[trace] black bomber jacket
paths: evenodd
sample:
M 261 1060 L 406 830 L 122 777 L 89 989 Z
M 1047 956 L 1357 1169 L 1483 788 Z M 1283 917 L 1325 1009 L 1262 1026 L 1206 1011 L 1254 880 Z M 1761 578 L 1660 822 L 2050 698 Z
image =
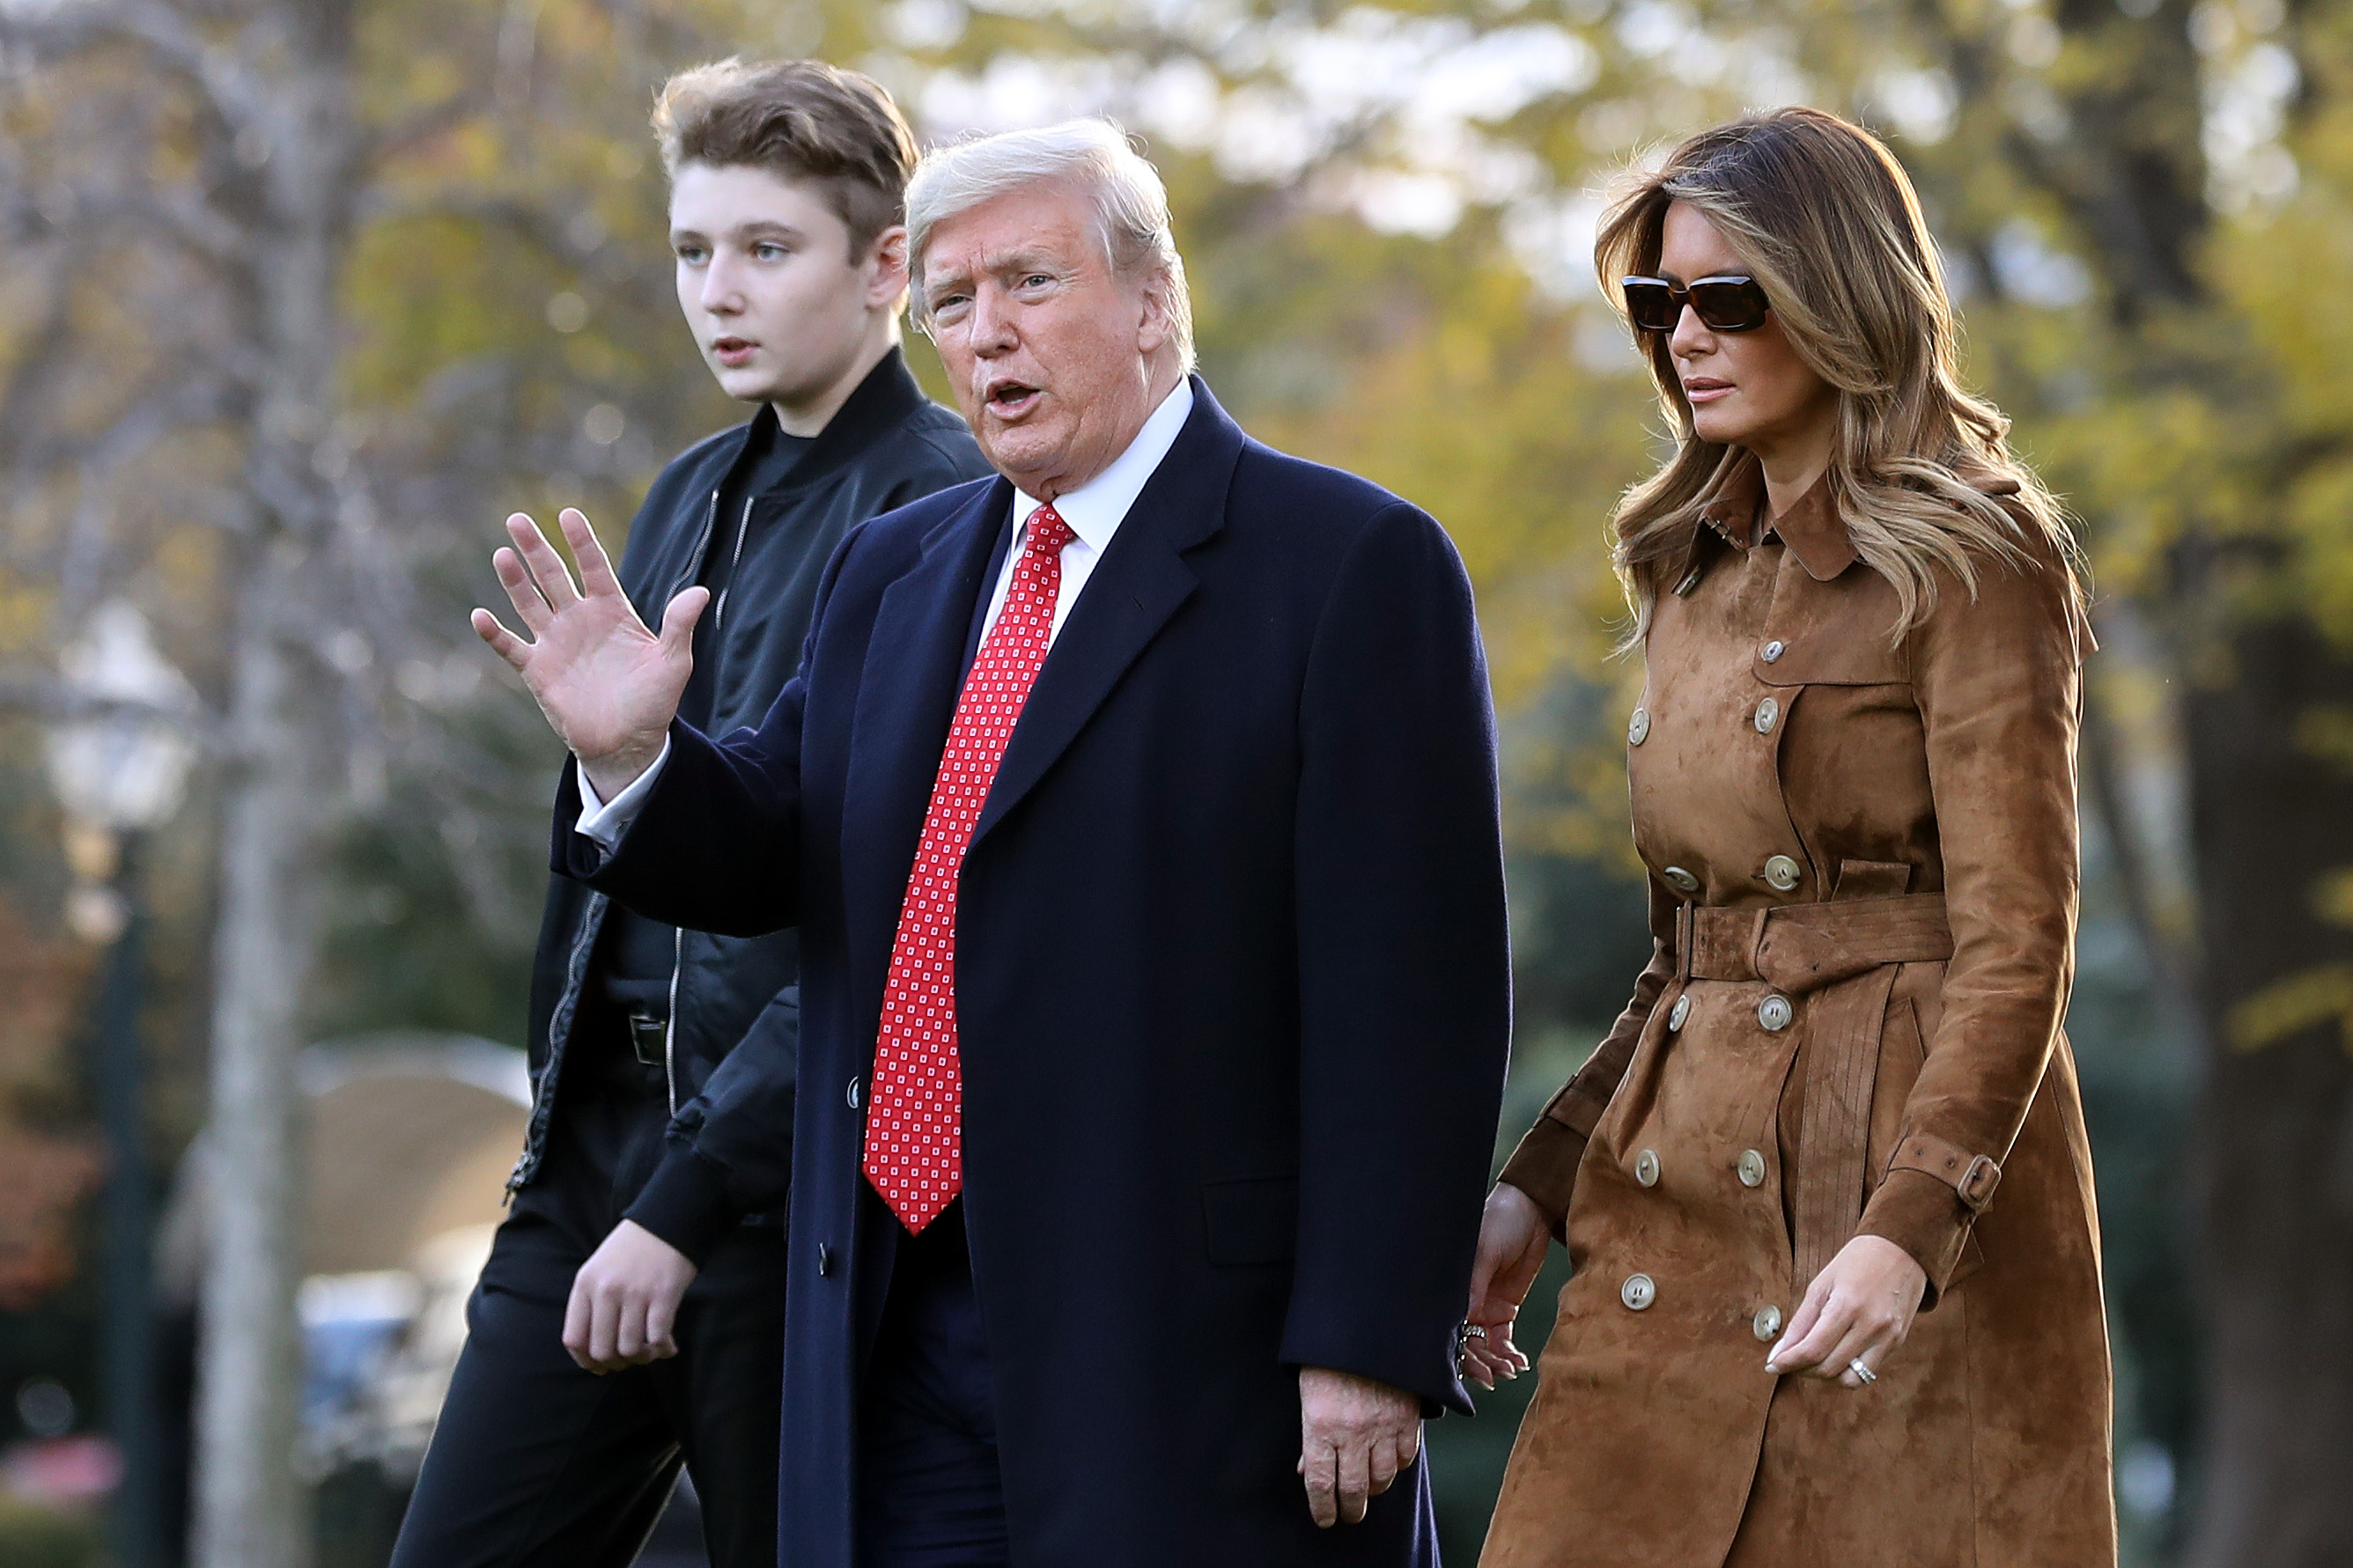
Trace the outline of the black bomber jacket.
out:
M 789 931 L 745 940 L 686 931 L 678 933 L 666 1058 L 672 1121 L 663 1155 L 626 1214 L 699 1263 L 723 1234 L 746 1215 L 782 1209 L 788 1184 L 798 1017 L 797 934 Z M 865 379 L 780 482 L 747 501 L 746 548 L 735 569 L 719 643 L 710 733 L 756 725 L 799 663 L 818 584 L 836 546 L 852 527 L 913 500 L 990 472 L 962 418 L 926 398 L 895 347 Z M 721 489 L 758 422 L 776 417 L 764 405 L 754 420 L 706 438 L 671 462 L 653 484 L 631 525 L 618 573 L 624 588 L 647 623 L 657 626 L 668 599 L 696 581 L 715 528 Z M 528 1038 L 533 1100 L 524 1149 L 508 1183 L 516 1191 L 538 1177 L 560 1100 L 563 1065 L 609 901 L 578 881 L 553 876 L 534 961 Z M 707 1125 L 705 1089 L 716 1073 L 744 1077 L 758 1087 L 732 1104 L 725 1125 Z

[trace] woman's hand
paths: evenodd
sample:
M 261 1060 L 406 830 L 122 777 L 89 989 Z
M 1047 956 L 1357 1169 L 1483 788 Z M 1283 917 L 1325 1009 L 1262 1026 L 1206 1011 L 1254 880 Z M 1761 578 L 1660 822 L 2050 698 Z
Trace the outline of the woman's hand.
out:
M 1767 1371 L 1778 1373 L 1802 1373 L 1837 1381 L 1852 1389 L 1867 1383 L 1852 1369 L 1857 1362 L 1875 1373 L 1883 1362 L 1906 1339 L 1928 1283 L 1925 1270 L 1900 1246 L 1877 1236 L 1858 1235 L 1848 1242 L 1812 1283 L 1778 1343 L 1767 1353 Z
M 1514 1378 L 1531 1365 L 1527 1356 L 1514 1344 L 1511 1331 L 1521 1304 L 1544 1263 L 1550 1237 L 1548 1218 L 1531 1198 L 1509 1184 L 1497 1184 L 1486 1202 L 1475 1259 L 1466 1322 L 1475 1331 L 1464 1340 L 1461 1360 L 1465 1377 L 1492 1390 L 1498 1377 Z

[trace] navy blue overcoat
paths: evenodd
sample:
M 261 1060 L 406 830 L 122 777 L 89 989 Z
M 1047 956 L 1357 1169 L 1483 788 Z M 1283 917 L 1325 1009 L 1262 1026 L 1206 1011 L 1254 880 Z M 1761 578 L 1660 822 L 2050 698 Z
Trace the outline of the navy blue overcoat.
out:
M 1435 1560 L 1423 1465 L 1351 1527 L 1316 1531 L 1298 1480 L 1298 1366 L 1342 1368 L 1467 1412 L 1454 1356 L 1507 1057 L 1509 981 L 1492 709 L 1469 584 L 1451 541 L 1427 514 L 1366 481 L 1250 441 L 1196 381 L 1194 412 L 1082 590 L 1021 715 L 962 871 L 957 942 L 967 1226 L 999 1404 L 999 1443 L 1013 1563 L 1024 1568 L 1424 1563 Z M 846 1568 L 852 1557 L 854 1415 L 900 1230 L 860 1176 L 864 1092 L 899 908 L 983 600 L 1009 538 L 1011 488 L 1000 479 L 960 486 L 874 520 L 846 538 L 828 571 L 800 672 L 758 728 L 713 741 L 681 726 L 649 805 L 609 860 L 558 823 L 558 866 L 659 921 L 738 936 L 798 924 L 804 968 L 783 1442 L 783 1560 L 788 1568 Z

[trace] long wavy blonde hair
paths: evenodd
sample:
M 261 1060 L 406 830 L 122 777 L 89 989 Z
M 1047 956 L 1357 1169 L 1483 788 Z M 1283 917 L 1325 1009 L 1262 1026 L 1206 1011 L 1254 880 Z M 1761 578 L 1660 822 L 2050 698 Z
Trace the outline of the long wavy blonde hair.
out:
M 1655 172 L 1636 176 L 1613 200 L 1599 228 L 1594 257 L 1606 295 L 1624 312 L 1620 277 L 1656 272 L 1667 209 L 1678 201 L 1705 215 L 1766 292 L 1782 330 L 1801 359 L 1837 390 L 1836 431 L 1828 478 L 1831 500 L 1859 558 L 1894 584 L 1900 606 L 1892 635 L 1898 638 L 1935 606 L 1940 566 L 1974 593 L 1981 560 L 2022 561 L 2031 533 L 2046 538 L 2082 598 L 2083 566 L 2059 503 L 2007 446 L 2008 418 L 1958 384 L 1956 323 L 1937 256 L 1911 184 L 1894 156 L 1868 131 L 1820 110 L 1787 107 L 1746 117 L 1686 139 Z M 1642 635 L 1657 596 L 1656 574 L 1679 563 L 1694 505 L 1742 455 L 1736 448 L 1699 439 L 1664 333 L 1638 333 L 1680 446 L 1658 472 L 1628 491 L 1612 518 L 1615 561 Z M 2010 479 L 2017 493 L 1998 499 L 1985 486 Z

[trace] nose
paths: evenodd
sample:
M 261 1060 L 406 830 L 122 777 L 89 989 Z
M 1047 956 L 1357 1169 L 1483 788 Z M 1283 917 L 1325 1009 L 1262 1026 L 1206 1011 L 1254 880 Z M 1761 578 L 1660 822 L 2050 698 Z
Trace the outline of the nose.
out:
M 1694 307 L 1686 301 L 1680 313 L 1676 326 L 1670 339 L 1670 350 L 1680 357 L 1690 359 L 1713 352 L 1717 347 L 1715 333 L 1702 321 Z
M 700 301 L 704 310 L 716 315 L 731 315 L 741 311 L 744 303 L 739 281 L 735 275 L 737 266 L 725 250 L 718 250 L 713 253 L 704 270 Z
M 985 356 L 1008 352 L 1018 341 L 1011 312 L 1001 292 L 994 283 L 985 282 L 975 290 L 971 310 L 968 317 L 969 342 L 975 354 Z

